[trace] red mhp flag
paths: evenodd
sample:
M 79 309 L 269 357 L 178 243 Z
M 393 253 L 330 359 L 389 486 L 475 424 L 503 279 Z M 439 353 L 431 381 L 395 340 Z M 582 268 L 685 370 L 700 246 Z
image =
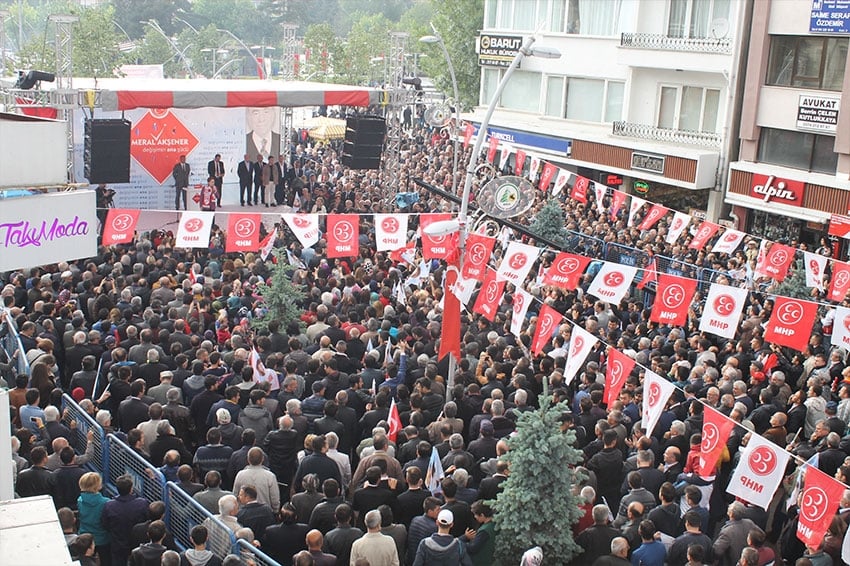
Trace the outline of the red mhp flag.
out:
M 543 279 L 543 284 L 556 286 L 568 290 L 575 290 L 583 273 L 590 261 L 591 258 L 566 252 L 561 252 L 556 257 L 549 268 L 545 271 Z
M 359 252 L 359 216 L 352 214 L 329 214 L 327 217 L 327 229 L 326 233 L 327 245 L 327 258 L 352 257 L 356 257 Z
M 414 240 L 405 246 L 392 251 L 389 254 L 390 259 L 399 263 L 406 262 L 412 265 L 414 264 L 416 252 L 416 244 Z
M 606 371 L 605 384 L 603 402 L 609 407 L 618 398 L 619 394 L 632 371 L 635 365 L 635 360 L 611 346 L 608 351 L 608 359 Z
M 391 402 L 388 419 L 389 430 L 387 436 L 390 441 L 396 442 L 398 433 L 402 428 L 402 423 L 394 397 Z
M 616 221 L 617 215 L 620 209 L 625 201 L 627 195 L 623 192 L 618 190 L 613 190 L 612 193 L 610 208 L 610 213 L 612 220 Z
M 662 324 L 668 324 L 674 326 L 685 326 L 687 322 L 688 311 L 697 287 L 697 280 L 686 278 L 661 273 L 658 277 L 658 291 L 651 310 L 650 320 Z
M 531 350 L 534 355 L 540 354 L 553 335 L 563 318 L 560 312 L 545 303 L 539 313 L 533 338 Z
M 589 179 L 579 175 L 577 175 L 571 191 L 571 198 L 582 203 L 587 203 L 587 192 L 589 187 L 590 181 Z
M 456 265 L 451 265 L 447 268 L 443 290 L 443 312 L 439 353 L 438 356 L 441 361 L 446 354 L 452 354 L 457 362 L 461 360 L 460 347 L 461 334 L 460 321 L 461 311 L 459 298 L 450 289 L 457 283 L 458 271 Z
M 132 242 L 135 234 L 135 228 L 138 222 L 140 211 L 139 209 L 123 209 L 109 208 L 104 224 L 102 239 L 102 245 L 107 246 Z
M 522 173 L 527 155 L 525 151 L 517 149 L 516 152 L 515 159 L 514 174 L 522 177 Z
M 540 177 L 539 189 L 543 191 L 547 191 L 550 184 L 555 174 L 558 170 L 558 167 L 551 163 L 547 162 L 543 165 L 543 170 Z
M 653 283 L 657 281 L 657 267 L 655 258 L 653 257 L 650 262 L 643 270 L 643 274 L 641 280 L 636 284 L 636 288 L 641 290 L 645 288 L 648 284 Z
M 499 139 L 491 134 L 489 141 L 489 145 L 487 155 L 487 163 L 493 163 L 495 158 L 496 153 L 498 149 Z
M 492 322 L 503 298 L 505 281 L 496 281 L 496 272 L 488 269 L 486 275 L 472 310 L 477 313 L 481 314 L 486 318 Z
M 702 440 L 698 468 L 699 476 L 705 477 L 714 476 L 717 462 L 722 453 L 730 434 L 735 426 L 735 422 L 709 406 L 705 404 L 702 431 Z
M 830 279 L 830 283 L 828 295 L 829 300 L 837 302 L 843 301 L 850 289 L 850 264 L 839 261 L 834 261 L 832 265 L 832 274 Z
M 701 250 L 720 228 L 720 225 L 707 221 L 703 221 L 700 225 L 688 246 L 689 249 Z
M 653 204 L 642 221 L 638 226 L 638 229 L 642 231 L 651 229 L 670 209 L 658 204 Z
M 254 251 L 258 249 L 259 245 L 259 228 L 261 221 L 261 216 L 258 214 L 245 214 L 233 213 L 228 215 L 228 226 L 225 253 Z
M 807 545 L 818 546 L 821 542 L 835 515 L 843 495 L 845 488 L 844 484 L 813 466 L 806 466 L 804 486 L 799 502 L 799 511 L 797 531 L 797 537 Z
M 421 240 L 422 244 L 422 253 L 424 259 L 446 259 L 453 254 L 457 247 L 458 237 L 458 233 L 448 234 L 437 236 L 431 236 L 427 235 L 425 228 L 431 224 L 438 221 L 448 220 L 453 216 L 449 213 L 430 213 L 420 215 Z
M 485 274 L 492 250 L 496 242 L 495 238 L 491 238 L 481 234 L 473 233 L 467 237 L 466 244 L 466 253 L 463 264 L 462 277 L 466 279 L 472 278 L 480 280 Z
M 261 258 L 264 262 L 271 253 L 273 249 L 276 238 L 276 230 L 272 230 L 260 244 L 260 252 Z
M 767 253 L 760 267 L 757 271 L 778 281 L 783 281 L 787 274 L 788 269 L 794 258 L 796 249 L 792 247 L 777 243 L 773 243 Z
M 467 123 L 464 130 L 464 137 L 463 148 L 466 150 L 474 134 L 475 129 L 473 123 Z
M 813 302 L 790 298 L 782 296 L 776 296 L 773 311 L 765 329 L 764 337 L 766 341 L 788 347 L 800 351 L 804 350 L 809 340 L 817 312 L 818 305 Z

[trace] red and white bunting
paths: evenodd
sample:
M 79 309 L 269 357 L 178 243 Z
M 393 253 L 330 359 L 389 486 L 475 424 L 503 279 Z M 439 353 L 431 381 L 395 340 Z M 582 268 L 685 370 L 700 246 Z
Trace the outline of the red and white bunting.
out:
M 761 274 L 781 282 L 786 277 L 788 269 L 794 259 L 796 249 L 786 245 L 777 243 L 773 243 L 765 255 L 763 260 L 758 263 L 755 270 L 757 274 Z
M 836 514 L 846 488 L 843 483 L 828 475 L 814 466 L 806 466 L 804 487 L 799 500 L 799 511 L 797 529 L 797 537 L 808 546 L 818 547 L 822 542 L 830 525 Z
M 662 273 L 658 275 L 657 293 L 650 316 L 650 320 L 662 324 L 668 324 L 672 326 L 685 326 L 687 322 L 688 312 L 697 287 L 697 281 L 693 279 L 675 276 Z
M 508 247 L 500 264 L 498 269 L 497 276 L 497 281 L 507 281 L 517 286 L 521 285 L 525 280 L 538 257 L 541 251 L 540 248 L 518 242 L 511 242 Z
M 758 435 L 753 434 L 741 455 L 727 489 L 729 493 L 757 506 L 767 510 L 777 488 L 781 486 L 786 467 L 790 454 L 780 447 Z
M 614 347 L 609 347 L 608 354 L 603 401 L 608 407 L 617 399 L 625 383 L 632 371 L 636 363 L 634 359 L 621 352 Z
M 591 260 L 587 257 L 567 252 L 560 252 L 546 271 L 545 271 L 542 282 L 545 285 L 553 285 L 566 290 L 574 290 L 577 286 L 585 269 Z
M 687 227 L 691 221 L 691 216 L 685 213 L 676 211 L 670 224 L 666 238 L 666 242 L 671 244 L 677 241 L 678 239 Z
M 304 248 L 310 247 L 317 243 L 320 235 L 319 228 L 319 218 L 317 214 L 292 214 L 288 213 L 280 215 Z
M 102 245 L 107 246 L 132 242 L 135 235 L 135 230 L 141 210 L 137 209 L 124 209 L 110 208 L 107 213 L 103 228 L 101 241 Z
M 629 209 L 629 213 L 627 222 L 627 226 L 629 227 L 633 226 L 636 213 L 646 204 L 646 200 L 635 196 L 631 196 L 631 200 Z
M 660 418 L 666 407 L 668 401 L 676 389 L 675 385 L 647 368 L 645 375 L 643 389 L 642 416 L 643 415 L 642 423 L 646 431 L 646 435 L 651 435 Z
M 429 236 L 426 232 L 425 228 L 434 222 L 448 220 L 452 218 L 451 213 L 430 213 L 420 215 L 421 238 L 423 259 L 445 259 L 452 255 L 457 248 L 458 236 L 458 232 L 436 236 Z
M 499 139 L 491 134 L 489 140 L 489 144 L 487 154 L 487 163 L 494 163 L 495 158 L 499 145 Z
M 514 171 L 515 175 L 522 176 L 523 171 L 527 155 L 525 151 L 518 149 L 516 151 Z
M 543 166 L 543 170 L 540 177 L 539 188 L 542 191 L 546 192 L 552 180 L 559 168 L 553 164 L 546 161 Z
M 607 190 L 607 186 L 601 183 L 594 183 L 594 193 L 597 209 L 600 214 L 604 214 L 604 199 L 606 195 Z
M 594 336 L 579 326 L 573 326 L 568 349 L 568 354 L 564 372 L 564 380 L 567 385 L 571 383 L 580 368 L 593 348 L 599 340 Z
M 500 156 L 499 161 L 500 167 L 504 168 L 506 165 L 510 156 L 514 152 L 514 148 L 508 144 L 502 144 L 500 152 Z
M 375 214 L 374 220 L 377 251 L 391 251 L 405 246 L 407 242 L 408 215 L 402 214 Z
M 617 190 L 613 190 L 612 193 L 610 208 L 610 214 L 612 221 L 616 221 L 619 211 L 625 201 L 627 196 L 624 192 Z M 629 226 L 631 223 L 631 215 L 629 218 Z
M 497 281 L 495 271 L 488 270 L 483 282 L 477 298 L 472 310 L 476 313 L 482 314 L 486 318 L 492 322 L 494 319 L 504 295 L 505 281 Z
M 718 253 L 733 254 L 745 237 L 745 233 L 731 229 L 727 229 L 723 234 L 716 242 L 711 251 L 714 253 Z
M 208 248 L 211 230 L 215 214 L 212 212 L 188 211 L 184 211 L 181 215 L 174 246 L 178 248 Z
M 327 258 L 337 258 L 356 257 L 359 252 L 359 216 L 355 214 L 329 214 L 327 217 Z
M 832 339 L 831 341 L 832 345 L 844 348 L 846 350 L 850 349 L 850 308 L 841 306 L 835 308 Z
M 540 354 L 545 346 L 549 341 L 557 330 L 563 318 L 562 314 L 547 304 L 543 304 L 537 319 L 531 350 L 533 355 Z
M 467 149 L 475 132 L 475 126 L 471 123 L 467 123 L 464 129 L 463 148 Z
M 728 439 L 735 426 L 735 422 L 709 406 L 705 404 L 702 431 L 702 441 L 700 449 L 699 467 L 698 472 L 701 477 L 710 477 L 715 475 L 717 462 L 721 455 Z
M 552 194 L 553 196 L 557 196 L 564 188 L 568 183 L 572 175 L 568 170 L 563 169 L 559 169 L 558 174 L 556 178 Z
M 637 268 L 634 266 L 622 265 L 604 261 L 602 266 L 586 291 L 588 295 L 591 295 L 609 303 L 618 304 L 625 296 L 637 273 Z
M 521 336 L 522 324 L 524 321 L 529 307 L 533 301 L 533 296 L 521 287 L 517 287 L 513 295 L 513 299 L 510 331 L 518 338 Z
M 232 213 L 228 215 L 228 228 L 225 251 L 226 253 L 256 251 L 259 249 L 259 237 L 261 221 L 261 214 L 250 214 Z
M 769 342 L 774 343 L 800 351 L 804 350 L 810 337 L 817 313 L 818 303 L 780 296 L 776 296 L 774 308 L 770 318 L 765 328 L 764 339 Z
M 533 154 L 532 153 L 530 161 L 530 165 L 528 174 L 528 178 L 532 183 L 536 180 L 538 175 L 541 161 L 539 157 Z M 543 187 L 542 190 L 546 190 Z
M 720 228 L 720 225 L 707 221 L 703 221 L 699 226 L 688 246 L 689 249 L 701 250 Z
M 449 288 L 453 295 L 464 305 L 468 305 L 474 292 L 478 282 L 483 279 L 483 275 L 481 279 L 465 278 L 459 277 Z
M 833 261 L 832 270 L 828 295 L 828 299 L 832 301 L 839 302 L 844 300 L 850 288 L 850 264 L 839 261 Z
M 590 186 L 590 180 L 587 178 L 576 174 L 570 196 L 572 199 L 582 203 L 587 203 L 587 197 Z
M 463 263 L 462 276 L 465 278 L 474 278 L 480 280 L 484 277 L 493 248 L 496 242 L 495 238 L 491 238 L 482 234 L 472 233 L 467 237 L 466 244 L 466 252 Z
M 730 339 L 734 337 L 743 308 L 747 298 L 747 289 L 713 283 L 709 289 L 699 326 L 700 331 L 707 332 Z
M 653 204 L 641 222 L 638 226 L 639 230 L 643 231 L 651 229 L 657 222 L 669 212 L 668 208 L 658 204 Z
M 806 283 L 807 287 L 816 288 L 823 291 L 824 287 L 824 279 L 828 258 L 820 254 L 805 251 L 804 256 Z

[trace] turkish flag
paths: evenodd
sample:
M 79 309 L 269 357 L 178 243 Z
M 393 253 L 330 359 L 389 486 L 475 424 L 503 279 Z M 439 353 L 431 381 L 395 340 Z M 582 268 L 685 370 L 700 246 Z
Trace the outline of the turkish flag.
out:
M 422 253 L 424 259 L 445 259 L 452 255 L 457 247 L 458 237 L 458 232 L 437 236 L 431 236 L 427 235 L 425 228 L 431 224 L 438 221 L 448 220 L 452 218 L 451 213 L 430 213 L 420 215 L 421 240 L 422 244 Z
M 544 164 L 542 173 L 540 177 L 540 181 L 538 186 L 541 191 L 547 191 L 550 184 L 555 173 L 558 169 L 558 167 L 551 163 L 547 162 Z
M 503 298 L 505 281 L 496 281 L 496 272 L 488 269 L 484 280 L 473 308 L 473 312 L 479 313 L 492 322 Z
M 579 369 L 593 348 L 599 340 L 594 336 L 579 326 L 575 326 L 572 330 L 568 351 L 568 355 L 564 370 L 564 380 L 567 385 L 571 383 Z
M 327 243 L 327 258 L 352 257 L 356 257 L 359 252 L 359 216 L 352 214 L 329 214 L 327 217 L 327 231 L 326 235 Z
M 718 460 L 722 453 L 730 434 L 735 426 L 735 422 L 709 406 L 705 404 L 703 414 L 702 441 L 700 449 L 699 465 L 698 472 L 700 476 L 707 477 L 715 475 L 715 468 Z
M 609 407 L 618 398 L 619 394 L 632 371 L 636 363 L 634 359 L 621 352 L 612 346 L 608 350 L 608 360 L 606 370 L 605 384 L 603 402 Z
M 720 226 L 708 221 L 703 221 L 698 228 L 696 233 L 691 240 L 688 246 L 689 249 L 701 250 L 706 244 L 709 239 L 719 230 Z
M 647 369 L 645 375 L 643 392 L 642 413 L 643 417 L 642 424 L 644 427 L 647 435 L 651 435 L 663 412 L 669 399 L 675 390 L 675 385 L 652 371 Z
M 587 203 L 587 192 L 590 184 L 590 180 L 584 176 L 577 175 L 571 191 L 571 198 L 582 203 Z
M 392 442 L 396 442 L 397 437 L 402 428 L 402 423 L 396 403 L 394 397 L 391 402 L 388 419 L 389 430 L 386 437 Z
M 636 288 L 641 290 L 651 283 L 656 283 L 658 276 L 656 258 L 653 256 L 650 262 L 642 271 L 643 271 L 641 280 L 636 284 Z
M 813 302 L 790 298 L 782 296 L 776 296 L 773 312 L 765 328 L 764 339 L 769 342 L 774 343 L 800 351 L 804 350 L 809 340 L 817 312 L 818 304 Z
M 463 147 L 465 150 L 468 146 L 474 134 L 475 130 L 473 123 L 467 123 L 464 129 L 464 138 Z
M 102 245 L 107 246 L 132 242 L 135 234 L 135 228 L 138 222 L 140 211 L 139 209 L 125 209 L 109 208 L 103 227 Z
M 561 252 L 556 257 L 544 274 L 543 281 L 543 285 L 551 285 L 568 290 L 575 290 L 583 273 L 590 261 L 591 258 L 567 252 Z
M 494 246 L 496 242 L 495 238 L 491 238 L 481 234 L 473 233 L 468 235 L 466 242 L 466 252 L 463 264 L 462 277 L 466 279 L 471 278 L 481 279 L 484 275 Z
M 674 326 L 685 326 L 687 322 L 688 311 L 697 288 L 697 280 L 660 273 L 658 277 L 657 292 L 650 316 L 651 321 Z
M 610 213 L 612 220 L 616 221 L 618 213 L 620 209 L 625 201 L 627 195 L 623 192 L 618 190 L 612 190 L 612 194 L 610 208 Z
M 261 222 L 261 214 L 248 214 L 232 213 L 228 215 L 228 227 L 225 252 L 228 253 L 239 252 L 256 251 L 259 246 L 259 229 Z
M 487 163 L 493 163 L 495 159 L 496 151 L 497 153 L 499 143 L 499 139 L 491 134 L 489 140 L 489 145 L 487 155 Z
M 772 278 L 779 282 L 783 281 L 787 274 L 788 269 L 794 259 L 796 248 L 777 243 L 773 243 L 768 251 L 765 255 L 763 261 L 758 264 L 756 268 L 756 272 Z
M 642 231 L 651 229 L 670 209 L 658 204 L 653 204 L 642 221 L 638 226 L 638 229 Z
M 832 274 L 830 280 L 830 285 L 828 295 L 829 300 L 837 302 L 843 301 L 850 289 L 850 264 L 839 261 L 834 261 L 832 267 Z
M 516 151 L 514 171 L 515 175 L 522 176 L 522 173 L 527 155 L 525 151 L 517 149 Z
M 439 352 L 438 357 L 441 361 L 448 353 L 455 357 L 456 362 L 460 362 L 461 356 L 460 342 L 461 338 L 460 318 L 461 314 L 460 301 L 452 290 L 458 279 L 458 271 L 456 265 L 451 265 L 447 268 L 443 284 L 443 312 Z
M 539 354 L 551 338 L 563 319 L 562 314 L 547 304 L 544 304 L 539 312 L 531 349 L 533 355 Z
M 804 487 L 800 497 L 797 531 L 797 537 L 807 545 L 818 546 L 821 542 L 835 515 L 846 488 L 844 484 L 813 466 L 806 466 Z

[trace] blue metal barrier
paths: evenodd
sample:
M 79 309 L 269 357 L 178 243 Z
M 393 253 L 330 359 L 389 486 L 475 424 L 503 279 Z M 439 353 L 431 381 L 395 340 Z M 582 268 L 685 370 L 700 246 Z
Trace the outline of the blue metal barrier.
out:
M 17 365 L 17 371 L 19 375 L 29 375 L 30 370 L 29 363 L 25 356 L 22 344 L 19 337 L 16 324 L 10 313 L 9 309 L 4 308 L 0 308 L 6 314 L 5 319 L 5 323 L 8 331 L 4 336 L 0 337 L 0 345 L 5 351 L 10 360 L 17 350 L 18 354 L 16 361 Z M 14 382 L 9 386 L 14 388 Z
M 233 553 L 241 556 L 249 554 L 253 561 L 259 566 L 279 566 L 281 565 L 258 548 L 244 539 L 238 539 L 233 549 Z
M 191 548 L 190 533 L 192 528 L 197 525 L 202 524 L 207 527 L 208 533 L 207 548 L 217 556 L 222 559 L 238 546 L 234 533 L 222 522 L 211 514 L 202 506 L 174 483 L 166 482 L 166 493 L 168 504 L 168 524 L 169 530 L 177 543 L 184 548 Z M 273 562 L 269 564 L 277 564 Z
M 78 454 L 84 453 L 86 449 L 88 432 L 93 431 L 92 441 L 94 450 L 94 454 L 88 465 L 88 467 L 102 474 L 109 468 L 109 452 L 105 430 L 67 394 L 63 394 L 62 400 L 63 418 L 64 424 L 70 427 L 70 422 L 75 421 L 76 425 L 70 444 Z
M 108 434 L 108 446 L 110 453 L 108 460 L 108 467 L 104 469 L 108 471 L 108 483 L 113 484 L 118 477 L 125 474 L 130 475 L 133 479 L 135 492 L 152 501 L 160 500 L 165 501 L 166 496 L 165 487 L 166 481 L 163 474 L 113 434 Z

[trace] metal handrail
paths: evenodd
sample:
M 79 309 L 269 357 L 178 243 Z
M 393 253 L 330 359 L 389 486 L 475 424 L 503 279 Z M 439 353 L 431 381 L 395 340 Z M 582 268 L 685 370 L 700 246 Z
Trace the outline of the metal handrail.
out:
M 114 480 L 118 477 L 128 473 L 134 478 L 134 486 L 139 494 L 143 495 L 150 501 L 158 500 L 165 501 L 166 497 L 165 489 L 166 483 L 165 477 L 160 470 L 156 468 L 115 435 L 110 433 L 107 437 L 110 450 L 116 450 L 126 455 L 130 462 L 135 462 L 136 466 L 141 469 L 142 473 L 135 469 L 130 469 L 126 465 L 122 466 L 116 453 L 110 455 L 108 466 L 104 471 L 109 483 L 114 485 Z
M 612 127 L 612 135 L 642 139 L 715 148 L 719 148 L 723 137 L 719 133 L 662 128 L 649 125 L 622 121 L 614 121 Z
M 0 347 L 2 347 L 10 360 L 11 360 L 16 351 L 18 352 L 17 361 L 17 372 L 21 375 L 29 375 L 30 371 L 30 366 L 29 362 L 24 354 L 24 349 L 18 331 L 16 323 L 11 315 L 11 311 L 4 307 L 0 307 L 5 314 L 5 323 L 8 330 L 7 334 L 0 339 Z M 15 384 L 10 384 L 11 388 Z
M 271 558 L 260 549 L 244 539 L 237 539 L 233 549 L 234 554 L 240 555 L 243 551 L 251 554 L 253 559 L 258 565 L 269 566 L 281 566 L 280 563 Z
M 208 528 L 208 538 L 207 543 L 209 550 L 222 559 L 238 545 L 235 535 L 231 529 L 190 496 L 175 483 L 170 481 L 166 483 L 167 504 L 167 511 L 166 520 L 169 530 L 177 543 L 184 548 L 191 548 L 190 533 L 193 526 L 207 522 L 215 528 Z
M 639 48 L 661 50 L 683 51 L 705 53 L 732 54 L 732 41 L 728 38 L 699 38 L 675 37 L 659 34 L 635 33 L 622 33 L 620 46 L 627 48 Z
M 93 418 L 71 397 L 67 394 L 63 394 L 62 401 L 63 415 L 67 412 L 66 424 L 70 424 L 70 420 L 75 420 L 77 435 L 70 444 L 79 453 L 84 453 L 86 448 L 86 437 L 89 430 L 95 431 L 94 437 L 92 441 L 94 445 L 94 460 L 86 465 L 91 469 L 95 470 L 105 476 L 104 472 L 109 469 L 109 450 L 107 436 L 101 425 Z

